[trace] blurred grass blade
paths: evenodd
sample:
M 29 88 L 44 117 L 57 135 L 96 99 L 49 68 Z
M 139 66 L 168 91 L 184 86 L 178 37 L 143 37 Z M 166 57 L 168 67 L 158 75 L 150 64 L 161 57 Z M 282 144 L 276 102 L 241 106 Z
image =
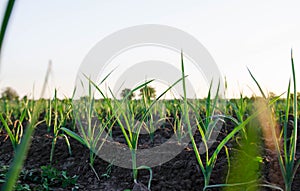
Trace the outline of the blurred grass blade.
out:
M 1 56 L 2 47 L 4 39 L 6 32 L 10 17 L 11 17 L 11 14 L 14 6 L 15 0 L 9 0 L 7 4 L 3 19 L 1 24 L 0 39 L 0 54 Z
M 17 181 L 25 160 L 27 156 L 31 143 L 31 139 L 34 132 L 35 128 L 38 123 L 39 118 L 41 111 L 43 107 L 43 103 L 44 103 L 42 99 L 39 99 L 36 104 L 33 110 L 32 115 L 31 121 L 29 123 L 26 129 L 24 136 L 23 136 L 20 144 L 17 148 L 13 160 L 11 164 L 8 172 L 6 176 L 6 181 L 2 188 L 2 191 L 10 191 L 14 190 L 14 187 Z M 48 74 L 49 70 L 47 70 L 47 74 L 46 75 L 47 77 L 44 82 L 43 85 L 41 93 L 42 98 L 45 92 L 47 79 L 49 75 Z

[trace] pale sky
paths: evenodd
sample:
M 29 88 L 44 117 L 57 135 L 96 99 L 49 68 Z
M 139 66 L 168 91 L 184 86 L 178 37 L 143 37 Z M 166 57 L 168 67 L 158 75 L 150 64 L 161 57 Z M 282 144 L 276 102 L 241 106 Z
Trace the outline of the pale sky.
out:
M 293 47 L 296 73 L 300 73 L 300 1 L 276 1 L 272 0 L 262 1 L 257 0 L 247 1 L 229 0 L 225 1 L 218 0 L 210 1 L 190 0 L 186 1 L 172 0 L 118 0 L 100 1 L 93 0 L 89 1 L 79 0 L 75 1 L 67 0 L 38 1 L 34 0 L 21 0 L 16 2 L 14 10 L 4 43 L 1 61 L 0 82 L 1 89 L 7 86 L 13 87 L 21 96 L 30 95 L 34 91 L 37 98 L 43 83 L 49 59 L 53 62 L 49 91 L 51 95 L 55 86 L 61 95 L 71 96 L 79 66 L 91 48 L 99 41 L 108 35 L 121 29 L 132 26 L 144 24 L 160 24 L 175 27 L 184 31 L 198 39 L 208 50 L 216 62 L 223 76 L 226 76 L 228 83 L 228 96 L 237 96 L 241 92 L 247 95 L 251 95 L 253 90 L 258 90 L 248 73 L 247 67 L 251 70 L 264 89 L 279 94 L 286 91 L 290 75 L 291 77 L 290 51 Z M 7 1 L 0 1 L 0 12 L 2 16 Z

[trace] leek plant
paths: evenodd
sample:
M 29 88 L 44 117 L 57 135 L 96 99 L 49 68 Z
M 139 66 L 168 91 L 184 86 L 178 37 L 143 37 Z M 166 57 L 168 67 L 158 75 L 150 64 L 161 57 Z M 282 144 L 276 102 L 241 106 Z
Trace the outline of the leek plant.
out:
M 100 150 L 103 144 L 106 137 L 103 137 L 103 133 L 107 128 L 110 132 L 114 123 L 108 123 L 102 124 L 103 120 L 96 110 L 95 105 L 96 100 L 92 91 L 92 85 L 89 81 L 88 93 L 89 92 L 88 96 L 82 97 L 78 100 L 73 100 L 74 104 L 73 113 L 78 130 L 80 135 L 69 129 L 64 127 L 61 128 L 61 130 L 85 146 L 90 150 L 89 163 L 90 166 L 93 171 L 98 179 L 99 181 L 100 179 L 94 167 L 94 162 L 97 154 Z M 107 99 L 108 103 L 111 100 Z
M 20 144 L 22 136 L 23 136 L 23 124 L 22 124 L 24 119 L 26 115 L 27 110 L 28 109 L 24 108 L 19 119 L 15 121 L 12 127 L 12 130 L 9 126 L 9 123 L 10 119 L 6 117 L 6 119 L 5 120 L 3 116 L 0 112 L 0 121 L 1 121 L 4 128 L 9 136 L 11 142 L 13 147 L 14 151 L 16 151 L 18 145 Z
M 284 115 L 284 122 L 282 132 L 283 130 L 283 136 L 278 136 L 276 133 L 277 123 L 273 120 L 269 120 L 271 130 L 271 134 L 273 142 L 277 155 L 282 176 L 284 180 L 285 188 L 286 191 L 291 191 L 292 187 L 293 180 L 295 176 L 296 172 L 300 165 L 300 159 L 296 159 L 297 138 L 298 130 L 298 123 L 297 119 L 298 115 L 298 107 L 297 98 L 291 99 L 292 92 L 291 94 L 291 79 L 289 82 L 287 91 Z M 297 95 L 296 78 L 294 61 L 292 51 L 291 53 L 291 63 L 293 84 L 293 95 Z M 289 128 L 288 124 L 290 111 L 291 106 L 289 105 L 292 104 L 293 123 L 292 132 L 289 138 L 288 134 L 288 130 Z M 252 78 L 255 82 L 259 89 L 262 95 L 265 102 L 269 102 L 263 91 L 260 85 L 254 77 L 249 70 L 250 74 Z M 282 150 L 281 141 L 283 141 L 283 153 Z
M 166 104 L 167 111 L 166 112 L 167 118 L 166 116 L 166 121 L 173 127 L 174 133 L 175 134 L 178 141 L 179 143 L 184 138 L 186 134 L 182 117 L 181 118 L 182 112 L 182 104 L 180 100 L 175 99 L 171 101 L 168 101 Z
M 230 105 L 233 109 L 236 119 L 241 123 L 243 123 L 244 119 L 249 115 L 248 107 L 248 103 L 247 99 L 243 97 L 242 93 L 240 93 L 240 98 L 238 100 L 234 100 L 234 102 L 229 102 Z M 247 135 L 246 130 L 244 127 L 242 130 L 242 137 L 246 139 L 247 139 Z
M 213 111 L 216 107 L 217 100 L 214 100 L 211 107 L 210 97 L 209 95 L 206 101 L 206 109 L 209 109 L 206 114 L 208 120 L 203 122 L 196 122 L 197 126 L 202 138 L 202 142 L 204 146 L 206 154 L 205 155 L 205 159 L 202 159 L 200 153 L 201 149 L 199 149 L 197 145 L 193 136 L 193 129 L 190 117 L 189 111 L 189 107 L 193 107 L 188 102 L 186 95 L 185 76 L 183 56 L 183 53 L 181 53 L 181 57 L 182 79 L 184 96 L 183 97 L 184 106 L 183 110 L 184 120 L 187 125 L 188 129 L 189 136 L 196 156 L 197 161 L 200 167 L 200 169 L 204 177 L 204 186 L 203 190 L 216 187 L 222 187 L 235 186 L 236 184 L 232 185 L 226 184 L 210 185 L 210 180 L 211 174 L 217 159 L 217 157 L 221 150 L 225 147 L 227 142 L 233 138 L 235 134 L 239 132 L 242 129 L 262 111 L 257 111 L 246 119 L 241 123 L 229 116 L 221 116 L 219 117 L 231 119 L 236 125 L 234 129 L 229 133 L 218 143 L 217 148 L 213 152 L 211 156 L 209 156 L 208 147 L 210 137 L 214 130 L 214 128 L 217 124 L 218 120 L 216 121 L 212 121 L 213 119 L 212 117 Z M 272 104 L 276 101 L 274 101 L 269 104 Z
M 288 125 L 288 121 L 290 97 L 290 82 L 289 84 L 287 93 L 286 104 L 285 117 L 283 130 L 284 134 L 283 140 L 284 144 L 284 152 L 282 157 L 280 150 L 277 151 L 280 163 L 280 165 L 285 184 L 285 190 L 290 191 L 292 188 L 292 183 L 295 176 L 296 172 L 299 167 L 300 163 L 300 159 L 296 160 L 295 159 L 297 143 L 298 126 L 297 128 L 298 123 L 297 119 L 298 115 L 297 116 L 298 109 L 297 100 L 295 97 L 293 100 L 293 117 L 294 115 L 292 133 L 291 137 L 287 137 Z M 295 68 L 293 59 L 293 55 L 291 54 L 292 73 L 293 79 L 293 85 L 294 95 L 297 95 L 296 86 L 296 79 Z M 290 141 L 287 140 L 290 138 Z
M 54 114 L 53 129 L 53 137 L 50 155 L 50 164 L 51 162 L 52 164 L 55 147 L 57 140 L 59 137 L 63 137 L 65 140 L 68 147 L 69 152 L 70 156 L 72 154 L 71 149 L 70 143 L 68 137 L 64 134 L 60 134 L 61 128 L 64 124 L 65 126 L 65 116 L 68 116 L 69 113 L 71 113 L 71 110 L 67 110 L 67 112 L 63 107 L 63 105 L 64 103 L 59 104 L 59 100 L 57 97 L 57 90 L 55 89 L 53 101 L 53 110 Z M 52 105 L 51 103 L 49 106 L 50 107 L 49 110 L 51 111 Z M 51 123 L 53 121 L 50 121 L 50 125 Z M 51 117 L 51 112 L 50 114 Z
M 125 138 L 126 143 L 128 147 L 131 152 L 132 164 L 133 175 L 134 183 L 138 185 L 138 170 L 145 169 L 149 170 L 150 174 L 150 178 L 148 184 L 148 188 L 150 191 L 152 176 L 152 172 L 151 168 L 144 165 L 140 166 L 137 166 L 137 157 L 136 153 L 138 148 L 138 143 L 140 132 L 145 122 L 144 122 L 152 108 L 158 101 L 164 95 L 172 88 L 182 80 L 180 78 L 168 88 L 160 95 L 155 99 L 149 103 L 149 106 L 145 110 L 140 118 L 140 122 L 136 124 L 135 119 L 134 112 L 132 112 L 132 105 L 128 101 L 127 97 L 131 95 L 136 91 L 146 86 L 154 80 L 150 80 L 138 86 L 132 90 L 120 101 L 115 98 L 111 90 L 110 91 L 114 99 L 114 105 L 111 104 L 111 102 L 107 102 L 108 105 L 113 113 L 113 116 L 118 124 Z M 106 99 L 103 100 L 107 101 L 104 94 L 97 85 L 93 82 L 91 82 L 101 95 Z

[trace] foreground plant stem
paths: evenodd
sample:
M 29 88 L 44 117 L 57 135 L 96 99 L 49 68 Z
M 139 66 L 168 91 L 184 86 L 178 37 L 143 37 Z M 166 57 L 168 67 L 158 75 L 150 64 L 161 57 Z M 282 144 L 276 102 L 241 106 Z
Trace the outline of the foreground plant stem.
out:
M 138 171 L 136 163 L 136 149 L 132 149 L 131 151 L 132 161 L 132 165 L 133 173 L 134 183 L 137 183 L 138 173 Z
M 197 146 L 194 139 L 190 122 L 189 117 L 188 110 L 188 106 L 186 92 L 185 79 L 185 75 L 183 59 L 183 54 L 181 51 L 181 58 L 182 64 L 181 62 L 182 77 L 183 89 L 184 97 L 183 95 L 184 103 L 184 114 L 185 122 L 186 122 L 188 126 L 188 130 L 189 136 L 191 140 L 194 152 L 195 152 L 196 157 L 197 161 L 200 166 L 201 170 L 204 175 L 205 184 L 204 182 L 204 184 L 205 188 L 208 184 L 209 186 L 210 173 L 207 173 L 206 169 L 205 169 L 199 154 Z

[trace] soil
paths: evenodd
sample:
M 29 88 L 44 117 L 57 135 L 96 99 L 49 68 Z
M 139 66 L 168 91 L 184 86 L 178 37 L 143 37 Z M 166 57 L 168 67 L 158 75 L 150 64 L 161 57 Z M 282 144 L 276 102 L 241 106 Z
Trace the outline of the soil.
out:
M 78 175 L 77 184 L 80 190 L 87 190 L 122 191 L 126 189 L 141 190 L 145 190 L 148 183 L 149 175 L 149 171 L 145 170 L 139 170 L 139 184 L 134 184 L 132 176 L 132 170 L 112 165 L 109 176 L 100 176 L 105 174 L 110 164 L 102 159 L 97 157 L 94 164 L 94 168 L 100 177 L 99 181 L 89 165 L 89 150 L 77 141 L 70 138 L 70 142 L 72 149 L 72 156 L 69 155 L 67 146 L 63 138 L 59 138 L 56 145 L 53 166 L 58 169 L 67 171 L 68 176 Z M 190 143 L 181 153 L 171 160 L 161 165 L 152 168 L 153 174 L 153 178 L 151 186 L 151 190 L 156 191 L 183 191 L 202 190 L 204 185 L 204 179 L 198 164 L 193 150 Z M 52 134 L 48 132 L 45 124 L 41 124 L 36 128 L 28 155 L 24 165 L 24 169 L 39 169 L 41 166 L 50 164 L 49 160 L 52 140 Z M 211 176 L 210 184 L 217 184 L 224 183 L 225 181 L 228 168 L 226 155 L 223 149 L 219 155 Z M 9 165 L 14 155 L 10 140 L 6 136 L 3 132 L 0 136 L 0 165 Z M 261 177 L 262 183 L 273 183 L 268 177 L 272 160 L 264 155 L 264 163 Z M 173 132 L 170 127 L 166 126 L 155 133 L 155 140 L 159 142 L 164 142 Z M 224 125 L 218 138 L 219 142 L 233 127 L 233 124 L 228 123 Z M 300 169 L 297 170 L 293 185 L 293 190 L 298 190 L 300 187 Z M 117 139 L 122 139 L 122 134 L 119 128 L 115 127 L 113 131 L 114 135 Z M 231 140 L 227 145 L 231 155 L 233 152 L 233 148 L 235 144 L 235 140 Z M 195 137 L 197 142 L 201 141 L 199 133 L 196 132 Z M 210 153 L 216 149 L 217 144 L 214 144 L 210 149 Z M 299 141 L 298 142 L 297 158 L 300 158 Z M 57 188 L 54 190 L 71 190 L 71 187 L 65 189 Z M 34 183 L 24 181 L 24 182 L 34 187 Z M 150 143 L 147 139 L 143 144 Z M 210 190 L 221 190 L 220 188 Z M 235 190 L 241 190 L 239 187 Z M 278 167 L 277 171 L 281 171 Z

